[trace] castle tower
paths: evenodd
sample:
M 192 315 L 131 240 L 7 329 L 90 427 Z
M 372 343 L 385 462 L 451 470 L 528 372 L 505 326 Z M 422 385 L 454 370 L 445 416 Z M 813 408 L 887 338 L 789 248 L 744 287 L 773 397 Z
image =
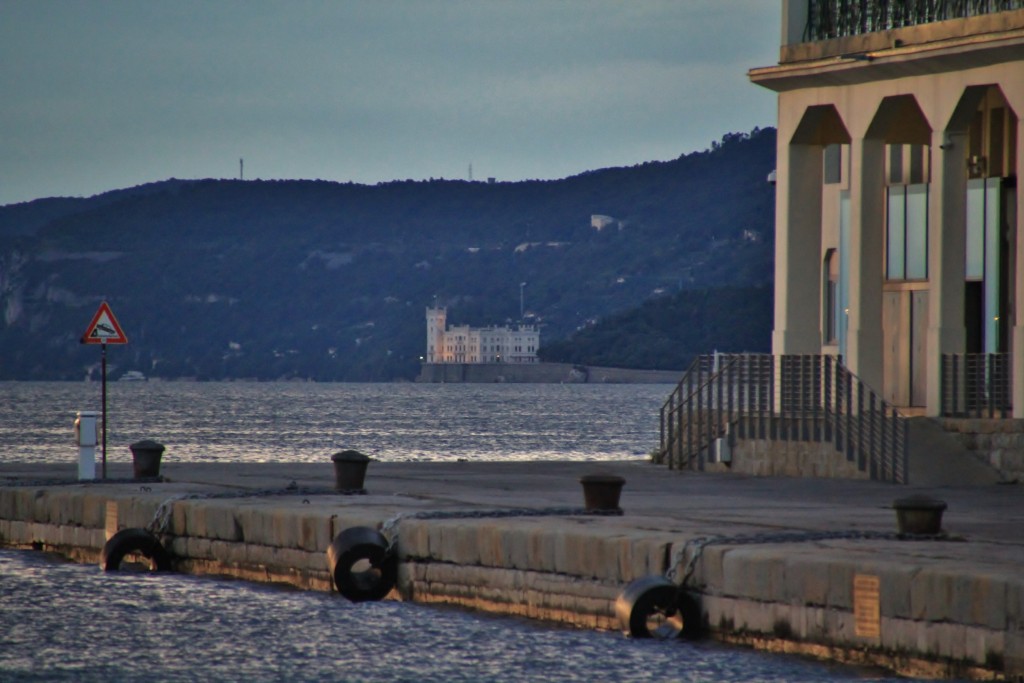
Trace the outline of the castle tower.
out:
M 446 308 L 431 308 L 427 307 L 426 311 L 427 333 L 426 363 L 441 363 L 445 361 Z

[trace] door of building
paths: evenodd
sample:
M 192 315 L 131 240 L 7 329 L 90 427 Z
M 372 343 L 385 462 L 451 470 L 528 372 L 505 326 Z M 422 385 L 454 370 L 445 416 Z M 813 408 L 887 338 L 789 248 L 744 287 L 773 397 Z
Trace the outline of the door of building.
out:
M 926 336 L 928 325 L 928 292 L 927 283 L 890 283 L 885 286 L 883 293 L 883 398 L 896 407 L 920 407 L 925 405 L 927 382 L 926 368 L 927 352 Z

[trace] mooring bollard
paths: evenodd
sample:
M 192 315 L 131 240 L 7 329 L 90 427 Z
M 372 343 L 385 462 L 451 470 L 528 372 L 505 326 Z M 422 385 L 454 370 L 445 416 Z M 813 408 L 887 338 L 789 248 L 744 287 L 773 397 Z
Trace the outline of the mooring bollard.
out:
M 355 450 L 344 450 L 331 455 L 335 471 L 335 489 L 339 491 L 364 491 L 364 483 L 366 471 L 371 458 Z
M 133 474 L 135 479 L 155 478 L 159 477 L 162 454 L 166 448 L 163 444 L 148 439 L 131 444 L 130 449 L 133 455 Z
M 942 516 L 948 505 L 943 501 L 919 494 L 904 498 L 895 500 L 891 506 L 896 510 L 897 518 L 898 532 L 902 534 L 929 535 L 941 534 Z
M 620 476 L 608 474 L 594 474 L 584 476 L 579 480 L 583 487 L 585 507 L 586 511 L 620 511 L 619 504 L 621 490 L 626 480 Z

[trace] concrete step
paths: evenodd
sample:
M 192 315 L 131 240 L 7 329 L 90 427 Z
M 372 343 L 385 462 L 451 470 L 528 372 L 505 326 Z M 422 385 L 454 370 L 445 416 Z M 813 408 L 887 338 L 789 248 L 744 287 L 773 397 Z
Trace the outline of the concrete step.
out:
M 1005 479 L 999 471 L 975 455 L 954 435 L 944 429 L 939 421 L 928 417 L 912 417 L 907 419 L 908 431 L 908 461 L 909 484 L 913 486 L 943 486 L 988 485 L 1000 483 Z

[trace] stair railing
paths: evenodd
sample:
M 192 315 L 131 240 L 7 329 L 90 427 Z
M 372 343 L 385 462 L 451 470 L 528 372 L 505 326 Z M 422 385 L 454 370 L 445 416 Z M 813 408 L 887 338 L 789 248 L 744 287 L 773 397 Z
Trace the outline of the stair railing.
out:
M 672 469 L 688 468 L 702 470 L 711 459 L 716 440 L 726 438 L 730 447 L 740 440 L 827 442 L 873 479 L 901 483 L 907 482 L 906 423 L 896 410 L 846 368 L 835 356 L 825 355 L 716 354 L 697 357 L 661 409 L 661 441 L 658 458 Z

